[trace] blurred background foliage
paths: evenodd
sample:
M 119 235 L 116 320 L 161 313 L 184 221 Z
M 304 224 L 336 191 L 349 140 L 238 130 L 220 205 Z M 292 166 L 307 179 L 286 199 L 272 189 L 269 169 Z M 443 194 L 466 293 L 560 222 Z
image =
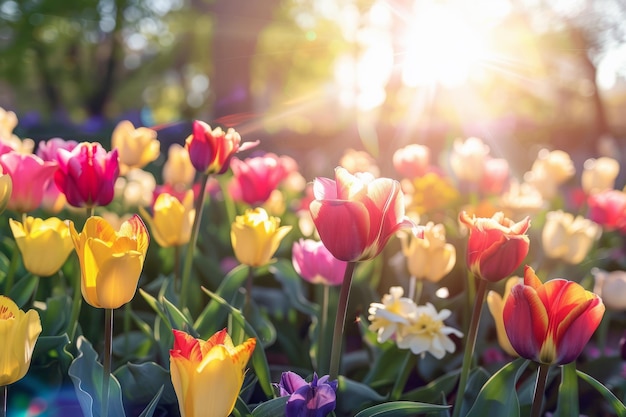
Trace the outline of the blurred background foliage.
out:
M 514 166 L 526 166 L 535 155 L 533 144 L 568 150 L 575 159 L 608 152 L 600 144 L 624 149 L 626 100 L 626 4 L 620 0 L 482 0 L 470 3 L 458 0 L 409 1 L 405 0 L 212 0 L 0 0 L 0 105 L 19 114 L 18 135 L 41 140 L 56 136 L 84 141 L 94 135 L 105 136 L 119 119 L 128 119 L 139 125 L 160 126 L 164 143 L 184 140 L 177 129 L 169 135 L 167 127 L 185 124 L 195 117 L 216 125 L 235 126 L 245 137 L 265 139 L 266 147 L 297 155 L 306 154 L 312 162 L 304 174 L 326 174 L 346 146 L 362 147 L 384 161 L 397 148 L 411 142 L 423 143 L 437 150 L 456 137 L 479 136 Z

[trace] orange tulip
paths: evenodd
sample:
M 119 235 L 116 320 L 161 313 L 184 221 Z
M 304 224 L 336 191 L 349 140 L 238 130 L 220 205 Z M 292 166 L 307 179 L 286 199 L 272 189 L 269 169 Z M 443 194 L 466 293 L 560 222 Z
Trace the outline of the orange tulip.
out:
M 524 273 L 524 283 L 515 286 L 506 301 L 503 312 L 504 325 L 511 345 L 520 356 L 544 364 L 566 364 L 575 360 L 582 351 L 601 321 L 606 307 L 599 296 L 585 289 L 577 283 L 563 279 L 554 279 L 542 284 L 531 267 L 526 266 Z

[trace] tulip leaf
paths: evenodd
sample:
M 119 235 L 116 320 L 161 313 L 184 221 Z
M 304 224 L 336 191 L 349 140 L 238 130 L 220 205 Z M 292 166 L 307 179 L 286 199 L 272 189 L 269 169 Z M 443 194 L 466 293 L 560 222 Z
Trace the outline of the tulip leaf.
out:
M 269 266 L 269 270 L 282 285 L 285 292 L 287 294 L 289 303 L 297 310 L 311 317 L 316 317 L 318 314 L 319 308 L 316 304 L 312 303 L 305 297 L 302 285 L 302 279 L 296 272 L 291 262 L 281 259 Z
M 450 393 L 455 387 L 458 381 L 460 370 L 456 370 L 448 373 L 427 384 L 427 385 L 405 393 L 401 398 L 402 400 L 413 401 L 419 401 L 423 402 L 431 400 L 443 394 L 446 395 Z
M 9 294 L 9 298 L 11 298 L 19 308 L 23 308 L 26 303 L 32 298 L 32 294 L 38 286 L 39 278 L 40 277 L 30 274 L 25 275 L 27 276 L 20 278 L 12 288 Z
M 124 399 L 128 402 L 139 404 L 145 404 L 158 393 L 160 392 L 164 403 L 171 404 L 175 404 L 177 400 L 171 380 L 169 371 L 154 362 L 145 362 L 140 364 L 128 363 L 117 369 L 114 373 L 120 384 L 125 394 Z
M 266 401 L 257 406 L 252 412 L 252 417 L 283 417 L 285 413 L 286 402 L 289 400 L 290 396 L 284 396 L 280 397 Z
M 100 417 L 103 374 L 103 367 L 97 360 L 97 355 L 91 344 L 83 335 L 77 337 L 76 346 L 78 354 L 69 367 L 68 374 L 72 380 L 79 403 L 85 417 Z M 121 388 L 119 382 L 112 374 L 110 378 L 109 397 L 109 415 L 119 417 L 125 416 L 122 400 Z
M 49 297 L 44 304 L 40 308 L 37 304 L 37 309 L 41 318 L 42 328 L 42 334 L 50 336 L 59 335 L 67 326 L 68 314 L 71 309 L 71 298 L 66 295 L 61 296 Z
M 480 391 L 476 400 L 466 417 L 480 417 L 488 415 L 508 416 L 513 417 L 520 415 L 519 402 L 516 390 L 516 384 L 519 378 L 527 366 L 529 362 L 521 357 L 512 362 L 508 363 L 497 372 L 488 380 Z
M 140 417 L 152 417 L 160 399 L 164 387 L 162 385 L 161 387 L 147 406 L 144 410 L 139 416 Z
M 253 415 L 252 414 L 247 405 L 245 401 L 243 401 L 241 397 L 237 397 L 236 404 L 235 402 L 235 407 L 232 411 L 231 413 L 233 417 L 250 417 Z
M 576 370 L 577 375 L 584 381 L 586 382 L 598 391 L 611 405 L 616 412 L 619 417 L 626 417 L 626 408 L 622 402 L 606 387 L 600 382 L 594 378 L 587 374 L 579 370 Z
M 270 398 L 274 398 L 274 393 L 271 381 L 269 366 L 264 350 L 261 346 L 257 346 L 254 350 L 251 359 L 252 366 L 262 388 L 265 394 Z M 203 287 L 202 290 L 206 293 L 219 305 L 229 311 L 233 319 L 241 326 L 243 326 L 246 332 L 250 337 L 254 337 L 258 341 L 260 340 L 255 330 L 245 319 L 240 310 L 236 309 L 226 302 L 223 298 Z
M 51 350 L 60 348 L 68 345 L 70 341 L 67 333 L 56 336 L 39 336 L 36 342 L 33 354 L 34 357 L 36 357 Z
M 340 415 L 347 414 L 351 414 L 369 404 L 374 404 L 383 402 L 386 398 L 367 385 L 350 379 L 340 375 L 338 378 L 337 399 L 337 409 Z
M 209 302 L 205 309 L 201 313 L 196 320 L 193 326 L 196 330 L 201 338 L 206 339 L 219 330 L 224 327 L 226 321 L 227 313 L 221 309 L 219 302 Z M 244 284 L 249 274 L 249 267 L 245 265 L 238 265 L 226 275 L 217 289 L 214 293 L 224 300 L 231 300 Z
M 443 405 L 439 405 L 407 401 L 396 401 L 394 402 L 389 402 L 373 406 L 361 411 L 354 416 L 357 417 L 412 417 L 419 413 L 424 413 L 440 411 L 449 409 L 451 406 Z
M 561 367 L 561 382 L 559 386 L 558 397 L 558 405 L 553 417 L 558 417 L 579 416 L 579 406 L 578 383 L 576 371 L 576 362 L 572 362 Z
M 195 337 L 198 336 L 192 324 L 190 319 L 183 314 L 174 304 L 170 302 L 167 298 L 163 297 L 161 302 L 164 307 L 165 312 L 169 317 L 169 322 L 172 326 L 174 328 L 185 331 Z
M 162 307 L 161 303 L 157 299 L 147 292 L 140 288 L 139 291 L 142 296 L 148 304 L 157 314 L 163 321 L 169 325 L 170 322 Z M 171 324 L 169 329 L 172 330 Z

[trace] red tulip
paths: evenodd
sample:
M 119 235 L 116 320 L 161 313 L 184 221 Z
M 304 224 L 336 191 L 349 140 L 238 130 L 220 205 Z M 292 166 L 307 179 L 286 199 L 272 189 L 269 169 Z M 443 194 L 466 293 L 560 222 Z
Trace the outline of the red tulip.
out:
M 55 162 L 44 161 L 36 155 L 30 154 L 23 154 L 13 151 L 0 155 L 0 165 L 5 174 L 8 174 L 12 180 L 12 192 L 7 207 L 10 209 L 23 213 L 29 212 L 38 208 L 42 202 L 44 191 L 57 167 Z
M 240 145 L 241 139 L 240 135 L 234 129 L 230 128 L 225 132 L 219 127 L 212 130 L 209 125 L 201 121 L 196 120 L 193 122 L 192 133 L 186 140 L 186 147 L 189 153 L 190 159 L 192 164 L 197 171 L 209 174 L 224 174 L 228 169 L 232 158 L 235 153 L 257 146 L 258 142 L 250 142 Z
M 310 204 L 310 211 L 322 241 L 331 253 L 338 259 L 351 262 L 372 259 L 380 253 L 391 236 L 402 228 L 412 227 L 417 235 L 418 228 L 405 215 L 404 197 L 399 182 L 386 178 L 375 179 L 371 174 L 359 173 L 353 176 L 344 168 L 338 166 L 335 170 L 335 180 L 324 178 L 316 178 L 314 182 L 314 191 L 315 199 Z
M 530 221 L 528 217 L 517 223 L 508 218 L 501 212 L 496 213 L 490 218 L 482 218 L 470 217 L 466 212 L 462 212 L 459 220 L 469 228 L 469 234 L 466 259 L 469 269 L 477 276 L 488 281 L 497 282 L 509 276 L 522 262 L 528 253 L 529 249 L 529 239 L 526 233 L 530 225 Z
M 268 153 L 264 155 L 247 158 L 243 161 L 236 158 L 232 160 L 233 181 L 230 187 L 231 194 L 236 201 L 243 201 L 250 205 L 256 205 L 261 204 L 267 201 L 271 194 L 278 186 L 290 173 L 297 170 L 297 164 L 292 158 L 284 156 L 278 156 L 272 153 Z
M 505 329 L 512 346 L 520 356 L 544 364 L 565 364 L 574 361 L 580 354 L 602 320 L 605 307 L 600 297 L 575 282 L 562 279 L 554 279 L 542 284 L 531 267 L 525 266 L 524 283 L 516 285 L 512 290 L 504 306 L 503 315 Z
M 57 156 L 59 167 L 55 174 L 54 179 L 57 186 L 65 195 L 69 204 L 75 207 L 81 207 L 106 206 L 111 202 L 114 196 L 114 185 L 119 175 L 119 166 L 117 150 L 108 152 L 98 143 L 83 142 L 70 151 L 63 149 L 58 149 Z

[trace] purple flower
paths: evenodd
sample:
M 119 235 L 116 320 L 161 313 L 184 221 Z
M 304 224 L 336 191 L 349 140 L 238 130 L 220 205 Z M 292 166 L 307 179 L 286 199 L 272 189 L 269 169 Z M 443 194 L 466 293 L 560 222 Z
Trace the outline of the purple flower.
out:
M 344 278 L 347 262 L 338 259 L 334 257 L 321 241 L 316 241 L 309 239 L 302 239 L 294 243 L 292 249 L 292 259 L 293 265 L 297 273 L 304 279 L 309 282 L 316 284 L 320 283 L 327 285 L 341 285 Z
M 280 396 L 291 396 L 286 404 L 285 417 L 324 417 L 334 410 L 336 405 L 336 398 L 337 380 L 328 382 L 329 376 L 324 376 L 318 379 L 317 373 L 313 374 L 312 382 L 308 383 L 300 376 L 292 372 L 284 372 L 279 383 Z

